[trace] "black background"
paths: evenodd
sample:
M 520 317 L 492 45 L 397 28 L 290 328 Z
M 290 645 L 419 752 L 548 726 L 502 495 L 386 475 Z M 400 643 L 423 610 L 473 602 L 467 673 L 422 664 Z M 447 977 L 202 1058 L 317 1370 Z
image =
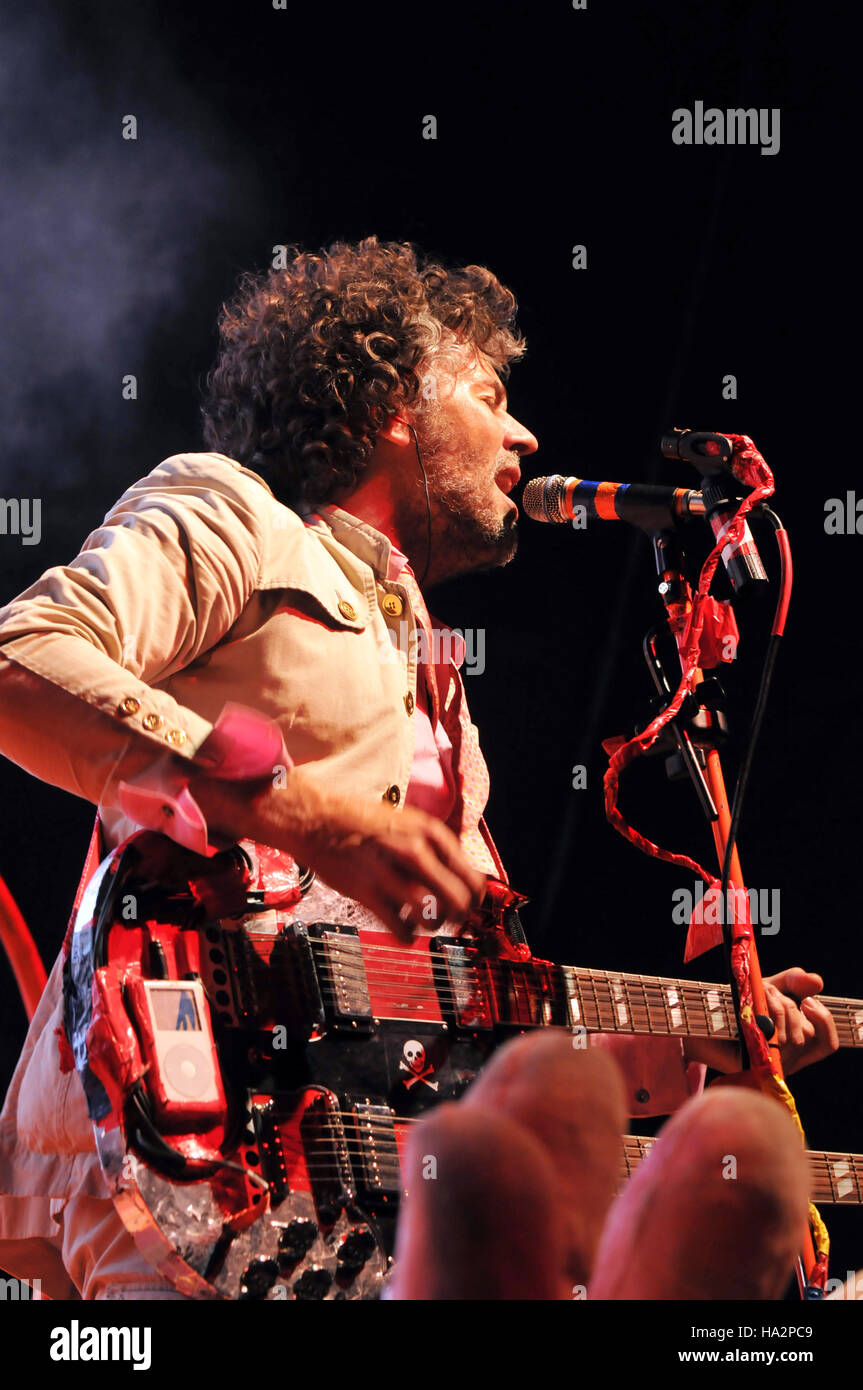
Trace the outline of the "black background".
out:
M 278 242 L 314 246 L 367 234 L 415 242 L 450 262 L 487 264 L 516 292 L 530 351 L 510 381 L 511 409 L 541 440 L 525 471 L 697 485 L 697 475 L 659 458 L 658 437 L 670 425 L 751 433 L 771 464 L 796 563 L 794 599 L 739 845 L 748 883 L 781 892 L 781 931 L 760 945 L 765 973 L 797 963 L 822 972 L 828 993 L 863 997 L 857 894 L 860 665 L 857 610 L 863 537 L 824 534 L 824 502 L 853 488 L 856 234 L 849 216 L 855 85 L 842 75 L 850 40 L 838 5 L 690 3 L 489 4 L 302 6 L 128 3 L 31 6 L 6 32 L 4 123 L 9 175 L 1 244 L 11 273 L 2 354 L 6 448 L 0 466 L 2 495 L 43 497 L 42 544 L 0 537 L 4 601 L 75 551 L 124 488 L 170 454 L 199 447 L 198 384 L 213 355 L 215 311 L 242 269 L 266 266 Z M 522 522 L 519 557 L 501 572 L 460 580 L 432 594 L 432 610 L 454 626 L 486 629 L 486 671 L 466 683 L 493 782 L 487 816 L 514 883 L 534 900 L 523 916 L 537 951 L 575 964 L 662 974 L 682 973 L 682 930 L 671 923 L 671 892 L 688 879 L 640 855 L 607 827 L 602 806 L 603 737 L 632 730 L 652 692 L 639 650 L 643 631 L 660 616 L 649 540 L 627 527 L 549 528 Z M 60 946 L 94 811 L 2 761 L 0 867 L 48 962 Z M 688 785 L 667 783 L 660 760 L 645 761 L 625 776 L 622 808 L 652 837 L 712 864 L 710 837 Z M 811 1146 L 863 1151 L 858 1058 L 846 1052 L 794 1079 Z M 671 111 L 699 99 L 709 106 L 781 107 L 781 151 L 771 158 L 750 147 L 681 148 L 671 143 Z M 733 783 L 768 631 L 775 583 L 764 601 L 741 612 L 741 659 L 726 671 L 732 737 L 724 764 Z M 828 1211 L 837 1275 L 863 1260 L 861 1213 Z M 2 1079 L 7 1080 L 25 1032 L 24 1011 L 3 960 Z M 720 952 L 689 968 L 699 979 L 722 976 Z M 122 401 L 120 378 L 137 374 L 139 400 Z M 122 117 L 137 116 L 138 141 L 120 140 Z M 571 789 L 575 763 L 588 766 L 588 789 Z M 722 400 L 724 374 L 737 376 L 738 400 Z M 572 246 L 584 243 L 589 268 L 572 270 Z M 438 139 L 422 139 L 424 115 L 437 115 Z M 768 569 L 777 571 L 768 531 L 759 532 Z

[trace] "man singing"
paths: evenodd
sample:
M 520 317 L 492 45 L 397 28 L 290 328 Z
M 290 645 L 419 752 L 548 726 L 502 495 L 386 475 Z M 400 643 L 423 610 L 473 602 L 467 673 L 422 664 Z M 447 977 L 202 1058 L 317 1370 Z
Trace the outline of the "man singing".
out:
M 537 439 L 509 413 L 505 381 L 523 351 L 512 294 L 484 267 L 449 269 L 422 259 L 411 246 L 367 240 L 291 255 L 285 267 L 244 279 L 220 319 L 221 344 L 204 405 L 205 452 L 173 456 L 128 488 L 71 564 L 54 568 L 0 612 L 0 750 L 33 774 L 97 804 L 99 857 L 145 826 L 203 854 L 245 837 L 287 852 L 333 890 L 363 905 L 401 940 L 434 926 L 454 929 L 483 898 L 486 875 L 506 876 L 484 818 L 489 779 L 465 700 L 459 638 L 429 616 L 422 593 L 447 578 L 508 563 L 516 552 L 518 510 L 510 497 Z M 798 1140 L 780 1107 L 738 1088 L 687 1099 L 703 1080 L 703 1062 L 730 1070 L 736 1062 L 716 1045 L 618 1038 L 580 1055 L 565 1036 L 522 1039 L 496 1056 L 462 1103 L 441 1107 L 422 1127 L 446 1159 L 439 1184 L 412 1183 L 392 1292 L 398 1297 L 563 1297 L 579 1276 L 601 1297 L 775 1297 L 781 1290 L 806 1220 L 806 1171 Z M 52 972 L 5 1102 L 0 1137 L 0 1265 L 63 1298 L 178 1297 L 140 1253 L 114 1210 L 100 1169 L 77 1072 L 61 1072 L 56 1032 L 62 1021 L 61 954 Z M 816 999 L 820 978 L 797 969 L 775 978 L 768 992 L 789 1071 L 837 1046 L 831 1016 Z M 616 1186 L 617 1146 L 626 1114 L 665 1114 L 683 1105 L 664 1145 L 606 1219 Z M 751 1182 L 722 1183 L 718 1158 L 731 1144 Z M 512 1214 L 504 1246 L 488 1213 L 503 1201 Z M 748 1267 L 734 1241 L 743 1235 L 761 1253 Z M 706 1273 L 686 1254 L 715 1250 Z

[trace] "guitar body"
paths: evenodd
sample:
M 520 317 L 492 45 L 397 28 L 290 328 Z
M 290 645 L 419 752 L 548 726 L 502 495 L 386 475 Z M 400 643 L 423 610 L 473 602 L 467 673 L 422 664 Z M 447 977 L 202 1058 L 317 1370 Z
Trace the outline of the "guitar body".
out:
M 563 967 L 531 957 L 516 913 L 524 898 L 492 879 L 483 908 L 456 935 L 446 926 L 403 947 L 362 907 L 314 881 L 286 856 L 247 841 L 207 860 L 151 832 L 140 832 L 108 856 L 89 881 L 67 939 L 64 979 L 64 1029 L 85 1093 L 100 1161 L 118 1212 L 149 1262 L 180 1291 L 197 1298 L 275 1300 L 371 1299 L 379 1296 L 391 1262 L 406 1146 L 411 1128 L 429 1107 L 460 1097 L 497 1046 L 517 1032 L 538 1028 L 732 1038 L 735 1024 L 728 987 Z M 814 1192 L 819 1201 L 863 1204 L 863 1155 L 811 1153 Z M 863 1000 L 831 1000 L 844 1046 L 859 1046 Z M 624 1135 L 621 1180 L 644 1158 L 652 1142 Z
M 206 861 L 149 832 L 141 832 L 106 859 L 89 885 L 74 923 L 65 972 L 66 1030 L 85 1089 L 100 1159 L 120 1216 L 150 1262 L 181 1291 L 197 1297 L 232 1299 L 365 1299 L 377 1297 L 391 1261 L 403 1151 L 411 1125 L 428 1107 L 461 1095 L 495 1046 L 520 1028 L 556 1018 L 561 1004 L 543 1000 L 514 912 L 521 898 L 496 884 L 492 907 L 461 936 L 421 936 L 412 946 L 400 946 L 365 910 L 304 877 L 288 857 L 249 843 Z M 507 960 L 505 989 L 498 970 Z

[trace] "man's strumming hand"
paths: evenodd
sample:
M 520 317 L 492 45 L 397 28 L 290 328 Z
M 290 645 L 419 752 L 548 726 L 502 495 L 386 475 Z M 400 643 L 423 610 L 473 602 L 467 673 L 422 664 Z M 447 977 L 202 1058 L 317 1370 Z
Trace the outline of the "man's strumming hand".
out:
M 282 788 L 216 780 L 201 774 L 190 779 L 189 790 L 202 810 L 211 832 L 230 840 L 248 838 L 287 852 L 305 867 L 311 868 L 333 889 L 369 908 L 399 939 L 410 940 L 415 927 L 426 924 L 432 928 L 447 919 L 457 924 L 483 900 L 486 876 L 471 865 L 453 832 L 441 820 L 409 806 L 397 811 L 387 804 L 327 792 L 294 767 Z

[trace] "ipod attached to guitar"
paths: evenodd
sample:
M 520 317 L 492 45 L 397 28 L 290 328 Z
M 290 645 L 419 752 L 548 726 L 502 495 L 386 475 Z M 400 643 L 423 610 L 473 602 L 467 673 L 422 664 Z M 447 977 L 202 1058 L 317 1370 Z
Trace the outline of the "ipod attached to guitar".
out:
M 135 977 L 127 982 L 127 1000 L 134 1013 L 144 1058 L 148 1064 L 146 1083 L 158 1122 L 164 1128 L 184 1131 L 203 1125 L 208 1128 L 225 1121 L 227 1108 L 206 996 L 200 980 L 151 980 Z

